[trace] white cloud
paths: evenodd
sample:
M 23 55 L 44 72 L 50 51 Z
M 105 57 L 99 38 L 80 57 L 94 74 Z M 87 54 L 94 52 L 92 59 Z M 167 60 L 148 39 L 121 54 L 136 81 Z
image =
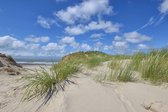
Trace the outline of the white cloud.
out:
M 100 38 L 104 36 L 104 34 L 100 33 L 97 33 L 93 34 L 89 37 L 94 38 Z
M 65 30 L 68 34 L 73 35 L 78 35 L 82 34 L 86 32 L 83 25 L 77 25 L 79 26 L 69 27 L 69 26 L 65 28 Z
M 102 49 L 103 47 L 103 43 L 99 41 L 97 42 L 93 45 L 93 49 L 94 51 L 98 51 Z
M 62 45 L 59 45 L 56 43 L 50 42 L 52 43 L 48 43 L 46 46 L 42 46 L 42 49 L 48 51 L 64 51 L 64 47 L 66 46 Z
M 146 49 L 150 49 L 148 48 L 150 47 L 144 44 L 138 44 L 138 49 L 142 50 Z
M 79 45 L 76 41 L 74 37 L 69 37 L 67 36 L 63 38 L 60 40 L 60 43 L 64 44 L 69 45 L 74 48 L 77 48 Z
M 24 42 L 17 39 L 11 36 L 8 35 L 0 37 L 0 48 L 9 48 L 13 49 L 20 48 L 24 48 L 25 47 L 25 43 Z
M 107 0 L 84 0 L 83 2 L 79 4 L 74 6 L 70 6 L 65 10 L 61 10 L 55 13 L 56 16 L 61 20 L 69 24 L 72 24 L 76 22 L 77 21 L 86 20 L 90 20 L 92 16 L 96 15 L 109 14 L 112 12 L 112 8 L 113 7 L 109 6 L 109 1 Z
M 37 22 L 40 26 L 44 28 L 49 29 L 51 28 L 51 25 L 56 24 L 56 21 L 53 19 L 45 18 L 41 16 L 38 16 L 37 18 Z
M 65 28 L 65 30 L 68 34 L 73 35 L 79 35 L 84 33 L 88 31 L 97 30 L 104 30 L 105 33 L 110 33 L 119 32 L 120 25 L 116 23 L 117 24 L 112 23 L 111 21 L 107 21 L 99 20 L 98 22 L 94 21 L 90 22 L 88 25 L 84 25 L 80 24 L 79 25 Z
M 112 44 L 114 48 L 114 50 L 113 48 L 114 52 L 116 52 L 118 54 L 122 54 L 126 53 L 129 47 L 129 44 L 125 41 L 113 41 Z
M 27 44 L 26 48 L 29 49 L 34 50 L 38 50 L 40 48 L 40 44 Z
M 124 41 L 113 41 L 113 46 L 118 49 L 124 49 L 128 48 L 128 43 Z
M 167 14 L 168 12 L 168 0 L 163 0 L 163 1 L 160 6 L 159 9 L 159 11 L 163 14 Z
M 97 22 L 94 21 L 88 24 L 88 26 L 86 26 L 86 29 L 89 30 L 103 30 L 107 33 L 119 32 L 119 29 L 120 25 L 119 24 L 115 24 L 110 21 L 106 21 L 100 20 L 101 21 Z
M 124 34 L 123 36 L 126 40 L 127 41 L 131 43 L 140 43 L 146 41 L 150 41 L 152 38 L 148 36 L 141 34 L 135 31 L 131 32 L 129 32 Z
M 91 48 L 88 44 L 84 43 L 82 44 L 81 45 L 81 49 L 85 51 L 87 51 L 91 50 Z
M 122 39 L 122 37 L 118 36 L 117 34 L 114 38 L 115 41 L 121 41 Z
M 104 45 L 103 50 L 107 51 L 111 50 L 110 51 L 114 48 L 113 47 L 112 45 Z
M 40 42 L 47 42 L 51 39 L 47 36 L 35 37 L 36 36 L 32 35 L 30 36 L 26 38 L 25 37 L 25 41 L 37 43 Z

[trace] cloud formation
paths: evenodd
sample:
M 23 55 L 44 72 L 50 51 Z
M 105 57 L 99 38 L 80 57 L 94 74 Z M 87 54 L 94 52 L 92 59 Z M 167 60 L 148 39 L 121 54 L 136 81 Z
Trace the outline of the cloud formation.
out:
M 47 36 L 36 37 L 32 35 L 30 36 L 26 38 L 25 37 L 25 41 L 36 43 L 43 42 L 47 42 L 51 39 Z
M 164 1 L 160 4 L 159 11 L 163 14 L 167 14 L 168 12 L 168 0 L 163 0 Z
M 150 41 L 152 38 L 148 36 L 141 34 L 135 31 L 131 32 L 129 32 L 124 34 L 123 36 L 126 40 L 127 41 L 131 43 L 140 43 L 146 41 Z
M 99 15 L 110 14 L 112 12 L 112 8 L 109 4 L 109 1 L 107 0 L 84 0 L 83 2 L 74 6 L 70 6 L 68 7 L 64 10 L 57 11 L 55 14 L 56 16 L 57 17 L 64 22 L 68 24 L 73 24 L 77 21 L 83 21 L 90 20 L 92 16 Z
M 84 34 L 86 32 L 96 30 L 102 30 L 106 33 L 110 33 L 119 32 L 119 27 L 120 29 L 121 25 L 117 23 L 115 24 L 110 21 L 99 20 L 97 23 L 97 21 L 93 21 L 88 24 L 89 25 L 84 25 L 80 24 L 75 26 L 69 27 L 69 26 L 65 28 L 65 30 L 68 34 L 73 35 L 77 35 Z
M 37 23 L 42 27 L 48 29 L 50 29 L 53 24 L 56 24 L 56 21 L 53 19 L 45 18 L 41 16 L 38 16 L 37 19 Z

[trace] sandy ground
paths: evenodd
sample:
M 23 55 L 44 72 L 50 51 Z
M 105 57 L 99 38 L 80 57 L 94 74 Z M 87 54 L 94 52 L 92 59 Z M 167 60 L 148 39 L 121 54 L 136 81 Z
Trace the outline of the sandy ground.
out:
M 71 80 L 76 81 L 77 85 L 71 85 L 73 84 L 67 86 L 65 92 L 59 92 L 58 96 L 53 96 L 49 103 L 38 110 L 37 109 L 41 103 L 42 100 L 37 102 L 36 100 L 28 102 L 20 102 L 23 94 L 23 87 L 25 83 L 23 80 L 17 80 L 22 79 L 23 75 L 27 75 L 25 73 L 21 75 L 15 76 L 11 76 L 3 74 L 0 74 L 0 112 L 34 112 L 37 110 L 37 112 L 168 112 L 168 109 L 162 108 L 167 106 L 168 102 L 168 87 L 164 86 L 156 86 L 148 84 L 138 82 L 120 83 L 116 83 L 104 84 L 94 81 L 96 75 L 105 74 L 109 72 L 107 65 L 109 64 L 105 63 L 100 66 L 91 70 L 84 69 L 79 73 L 77 73 L 78 78 L 74 78 Z M 29 66 L 24 67 L 31 69 L 38 68 L 38 66 Z M 148 110 L 143 107 L 149 106 L 153 108 L 150 110 Z

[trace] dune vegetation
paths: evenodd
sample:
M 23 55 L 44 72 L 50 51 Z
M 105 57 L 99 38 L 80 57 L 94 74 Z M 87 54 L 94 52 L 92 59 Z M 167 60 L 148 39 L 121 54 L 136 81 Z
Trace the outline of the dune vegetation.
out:
M 64 91 L 66 85 L 68 84 L 72 84 L 76 83 L 72 81 L 71 78 L 71 77 L 75 76 L 75 73 L 79 71 L 81 65 L 89 68 L 92 68 L 99 65 L 102 62 L 107 61 L 111 59 L 111 56 L 101 52 L 97 52 L 95 51 L 93 52 L 80 52 L 71 54 L 67 56 L 63 57 L 61 61 L 55 64 L 53 62 L 53 64 L 50 69 L 47 69 L 43 67 L 42 66 L 40 70 L 34 70 L 32 74 L 24 78 L 28 81 L 28 85 L 27 83 L 25 93 L 22 99 L 24 100 L 22 101 L 27 101 L 37 98 L 39 99 L 44 98 L 44 100 L 43 104 L 46 104 L 53 95 L 53 94 L 57 94 L 60 91 Z
M 168 49 L 166 48 L 165 48 L 158 50 L 154 50 L 154 49 L 147 53 L 142 52 L 138 52 L 130 56 L 124 55 L 117 55 L 113 56 L 113 58 L 109 66 L 111 70 L 112 71 L 108 74 L 103 74 L 99 76 L 97 80 L 102 81 L 119 81 L 124 82 L 133 81 L 137 80 L 135 77 L 137 73 L 140 75 L 141 79 L 137 79 L 140 80 L 144 80 L 149 81 L 154 84 L 160 84 L 166 82 L 168 82 Z
M 145 80 L 150 81 L 155 84 L 166 82 L 168 82 L 168 48 L 163 48 L 165 49 L 157 50 L 153 50 L 147 53 L 140 52 L 136 53 L 135 54 L 130 56 L 126 55 L 109 55 L 102 52 L 95 51 L 83 52 L 79 52 L 70 54 L 62 58 L 62 60 L 56 64 L 53 64 L 51 68 L 50 69 L 42 68 L 39 70 L 34 71 L 33 74 L 26 78 L 27 81 L 28 79 L 28 83 L 26 87 L 26 91 L 23 98 L 24 101 L 28 101 L 33 99 L 36 98 L 44 98 L 44 104 L 48 102 L 48 100 L 53 96 L 51 95 L 56 94 L 60 91 L 64 91 L 66 85 L 72 83 L 76 83 L 71 80 L 71 78 L 76 75 L 74 73 L 79 72 L 81 67 L 86 67 L 90 69 L 91 69 L 101 64 L 102 62 L 109 61 L 109 67 L 111 71 L 109 74 L 103 74 L 97 78 L 100 78 L 97 80 L 106 81 L 120 81 L 122 82 L 135 81 L 135 73 L 139 74 L 141 78 L 140 80 Z

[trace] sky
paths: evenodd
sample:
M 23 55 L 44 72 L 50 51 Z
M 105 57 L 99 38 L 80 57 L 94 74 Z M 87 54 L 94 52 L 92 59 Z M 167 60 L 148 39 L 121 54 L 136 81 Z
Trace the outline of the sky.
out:
M 140 51 L 147 51 L 154 48 L 160 48 L 164 47 L 168 45 L 168 0 L 0 0 L 0 52 L 17 57 L 22 56 L 29 56 L 36 57 L 43 56 L 45 57 L 50 56 L 54 56 L 61 57 L 70 53 L 81 51 L 100 51 L 105 52 L 111 54 L 131 54 Z

